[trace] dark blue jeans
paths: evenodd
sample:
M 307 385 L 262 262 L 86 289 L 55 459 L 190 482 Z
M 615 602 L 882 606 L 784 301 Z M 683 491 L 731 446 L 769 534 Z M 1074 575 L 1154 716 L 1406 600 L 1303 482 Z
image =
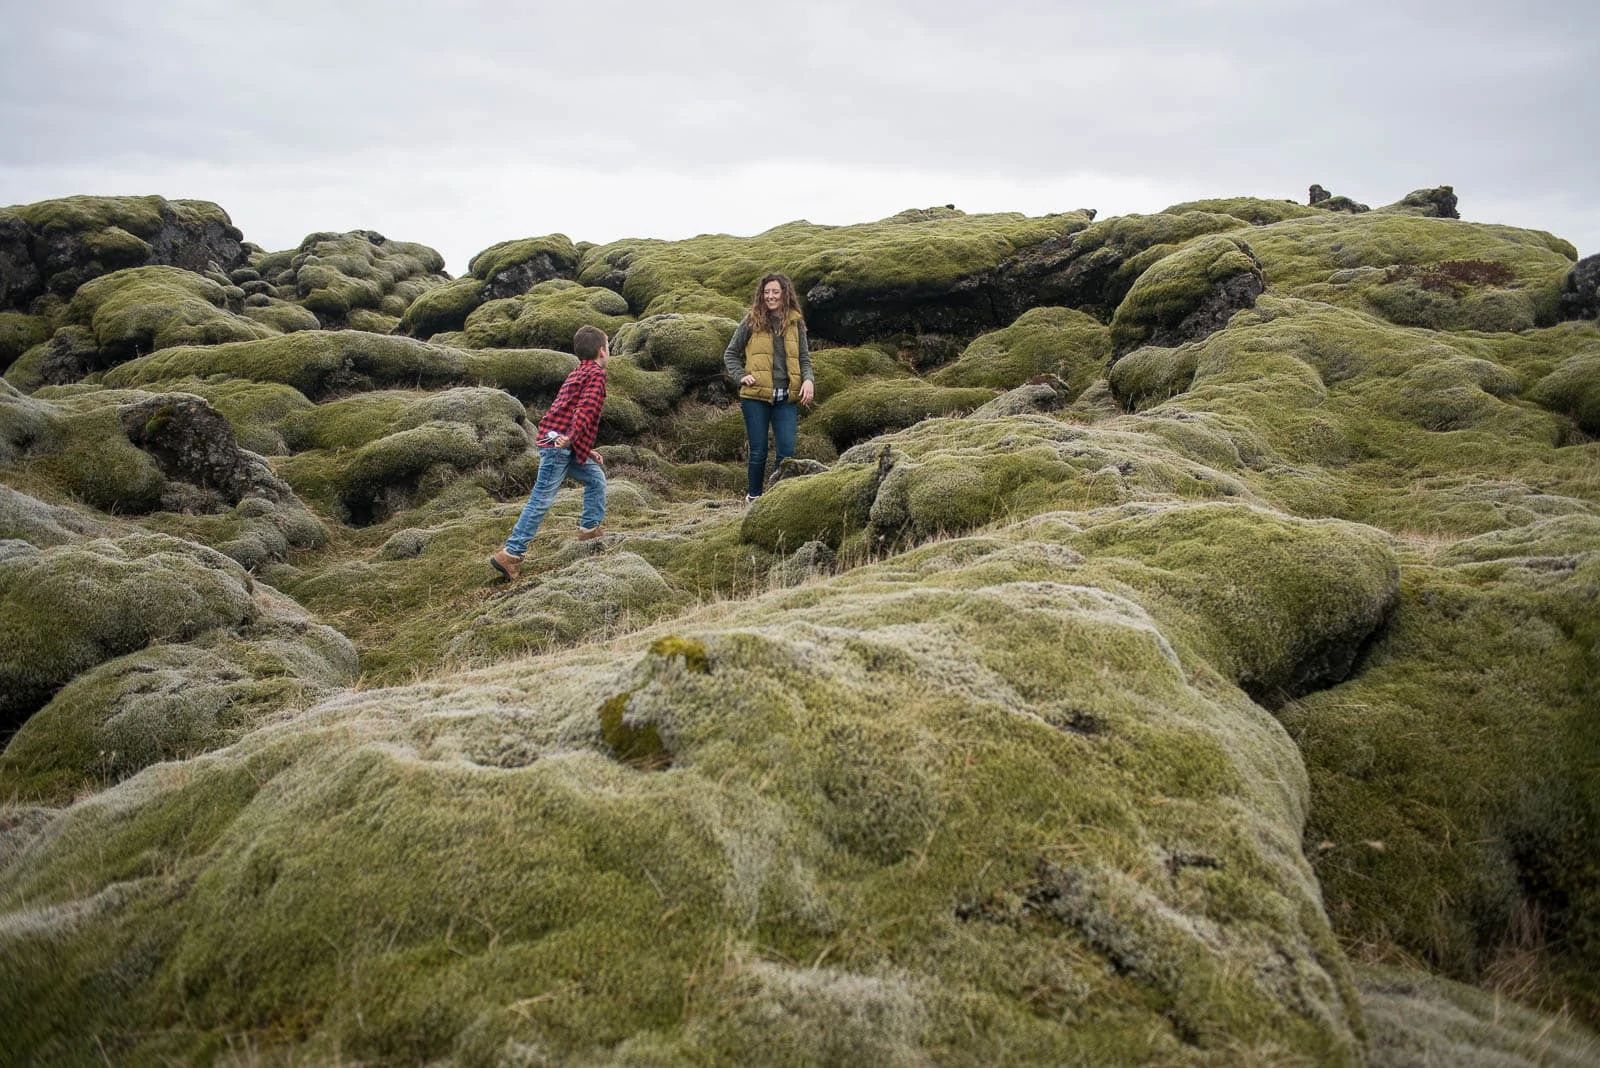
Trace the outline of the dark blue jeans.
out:
M 762 494 L 766 475 L 769 429 L 776 446 L 774 469 L 785 459 L 793 456 L 796 445 L 798 414 L 797 407 L 793 402 L 773 403 L 745 398 L 741 398 L 741 408 L 747 433 L 748 447 L 747 494 L 753 497 Z

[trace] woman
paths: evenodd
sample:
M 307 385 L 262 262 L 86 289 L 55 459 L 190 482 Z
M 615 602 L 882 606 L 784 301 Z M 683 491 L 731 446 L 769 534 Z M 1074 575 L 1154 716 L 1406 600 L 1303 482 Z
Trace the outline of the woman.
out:
M 814 387 L 806 327 L 792 282 L 783 273 L 768 273 L 758 282 L 752 303 L 724 353 L 726 374 L 740 383 L 741 407 L 748 439 L 747 504 L 761 494 L 765 483 L 769 429 L 776 445 L 775 467 L 795 452 L 798 413 L 794 401 L 808 405 L 813 401 Z

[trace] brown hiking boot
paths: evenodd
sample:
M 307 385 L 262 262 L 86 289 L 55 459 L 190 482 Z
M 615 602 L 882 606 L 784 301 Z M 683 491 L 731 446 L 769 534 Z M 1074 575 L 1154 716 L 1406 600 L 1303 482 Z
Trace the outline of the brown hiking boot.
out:
M 489 559 L 489 563 L 508 580 L 514 582 L 519 579 L 521 566 L 523 558 L 511 554 L 501 547 Z
M 576 540 L 581 542 L 593 540 L 601 537 L 604 533 L 603 524 L 598 524 L 591 528 L 584 528 L 580 526 L 579 530 L 576 536 Z

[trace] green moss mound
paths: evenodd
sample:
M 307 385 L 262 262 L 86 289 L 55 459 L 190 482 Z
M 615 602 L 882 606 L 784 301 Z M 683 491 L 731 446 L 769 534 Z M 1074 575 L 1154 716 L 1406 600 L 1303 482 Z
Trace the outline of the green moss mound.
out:
M 921 380 L 866 380 L 824 401 L 805 421 L 805 428 L 826 435 L 836 447 L 842 449 L 886 432 L 910 426 L 929 417 L 950 415 L 974 409 L 993 398 L 994 391 L 983 388 L 944 387 Z
M 1164 345 L 1203 337 L 1221 327 L 1235 310 L 1252 305 L 1265 286 L 1260 265 L 1248 245 L 1227 235 L 1203 237 L 1153 264 L 1138 277 L 1117 309 L 1110 326 L 1111 342 L 1120 352 L 1145 343 Z
M 1477 982 L 1508 968 L 1526 975 L 1535 995 L 1554 1001 L 1575 997 L 1591 1016 L 1600 939 L 1599 852 L 1586 830 L 1600 812 L 1593 710 L 1596 696 L 1593 600 L 1600 588 L 1600 557 L 1594 549 L 1600 518 L 1574 516 L 1543 521 L 1520 532 L 1483 534 L 1407 571 L 1396 616 L 1357 679 L 1286 708 L 1283 719 L 1307 756 L 1315 801 L 1308 835 L 1334 920 L 1352 941 L 1413 956 L 1462 981 Z
M 1535 1012 L 1484 991 L 1443 980 L 1416 971 L 1397 968 L 1369 968 L 1358 973 L 1369 1037 L 1369 1064 L 1446 1063 L 1471 1068 L 1495 1066 L 1580 1066 L 1594 1063 L 1600 1056 L 1600 1041 L 1566 1015 Z
M 847 535 L 865 527 L 882 475 L 879 466 L 872 464 L 842 464 L 825 473 L 780 481 L 753 503 L 742 522 L 742 539 L 778 553 L 787 553 L 810 541 L 822 541 L 836 550 Z
M 0 560 L 0 632 L 4 658 L 0 662 L 0 718 L 14 726 L 43 705 L 54 690 L 80 672 L 157 640 L 183 641 L 214 628 L 234 628 L 254 618 L 250 579 L 238 565 L 211 549 L 165 536 L 139 534 L 37 550 L 29 546 Z
M 675 370 L 686 382 L 719 380 L 724 373 L 723 354 L 738 325 L 734 320 L 715 315 L 670 313 L 656 315 L 621 327 L 613 340 L 613 354 L 634 357 L 642 365 L 657 370 Z
M 1566 359 L 1548 375 L 1539 380 L 1529 395 L 1531 399 L 1547 408 L 1570 416 L 1578 427 L 1590 436 L 1600 436 L 1600 341 L 1593 350 Z
M 53 331 L 48 318 L 11 311 L 0 311 L 0 373 L 4 372 L 17 358 L 29 349 L 48 340 Z
M 1249 239 L 1268 284 L 1280 292 L 1372 312 L 1400 324 L 1440 329 L 1520 330 L 1557 322 L 1560 287 L 1576 256 L 1570 245 L 1543 232 L 1455 220 L 1373 212 L 1365 215 L 1297 219 L 1253 230 Z
M 67 309 L 68 318 L 90 328 L 102 354 L 102 367 L 159 349 L 183 345 L 205 345 L 261 339 L 276 333 L 269 326 L 240 316 L 228 307 L 230 298 L 225 288 L 209 278 L 173 267 L 154 266 L 121 270 L 86 283 L 78 289 Z
M 1103 324 L 1082 312 L 1062 308 L 1031 309 L 1005 329 L 978 337 L 967 347 L 957 361 L 934 372 L 929 379 L 938 385 L 1011 389 L 1043 374 L 1055 375 L 1066 384 L 1069 402 L 1106 371 L 1111 355 L 1110 335 Z
M 639 628 L 682 606 L 683 600 L 645 559 L 629 551 L 580 560 L 546 573 L 499 598 L 468 623 L 465 629 L 451 640 L 450 652 L 457 657 L 503 659 L 515 654 L 544 651 L 581 640 L 597 640 L 608 634 Z
M 74 678 L 24 724 L 0 756 L 0 795 L 62 803 L 90 788 L 103 788 L 157 762 L 182 759 L 222 746 L 273 716 L 300 709 L 355 681 L 357 651 L 340 633 L 315 622 L 285 598 L 256 585 L 252 619 L 236 629 L 205 630 L 186 643 L 158 644 L 106 661 Z
M 438 333 L 461 330 L 468 316 L 482 301 L 483 284 L 481 280 L 469 277 L 440 285 L 423 293 L 408 306 L 399 324 L 399 332 L 425 340 Z
M 627 301 L 609 289 L 581 286 L 567 279 L 539 283 L 522 296 L 489 301 L 467 315 L 463 329 L 474 348 L 548 348 L 571 351 L 575 332 L 584 325 L 599 327 L 609 336 L 629 320 Z
M 327 325 L 344 326 L 353 312 L 368 309 L 398 319 L 421 294 L 448 281 L 443 272 L 443 258 L 436 250 L 420 244 L 391 240 L 373 231 L 352 231 L 343 233 L 321 232 L 308 235 L 294 252 L 256 259 L 252 265 L 266 281 L 295 299 Z
M 292 447 L 302 450 L 281 465 L 282 474 L 301 496 L 324 503 L 343 521 L 364 527 L 421 502 L 470 471 L 492 480 L 498 475 L 520 483 L 531 462 L 525 410 L 513 397 L 498 389 L 461 387 L 431 394 L 389 392 L 359 395 L 294 414 L 284 428 Z

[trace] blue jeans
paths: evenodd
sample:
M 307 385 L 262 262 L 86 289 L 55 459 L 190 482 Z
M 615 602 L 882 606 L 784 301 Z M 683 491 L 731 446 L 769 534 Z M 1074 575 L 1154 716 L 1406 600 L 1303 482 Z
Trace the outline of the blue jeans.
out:
M 797 406 L 791 402 L 777 403 L 741 398 L 741 408 L 747 434 L 748 446 L 747 495 L 753 497 L 762 494 L 766 475 L 769 428 L 776 445 L 776 457 L 773 469 L 785 459 L 793 456 L 796 445 L 798 414 Z
M 604 520 L 606 497 L 606 479 L 600 463 L 593 458 L 582 464 L 574 463 L 571 448 L 540 447 L 540 467 L 528 501 L 505 544 L 506 552 L 516 556 L 524 555 L 528 543 L 533 540 L 564 479 L 570 477 L 584 487 L 580 527 L 593 528 Z

